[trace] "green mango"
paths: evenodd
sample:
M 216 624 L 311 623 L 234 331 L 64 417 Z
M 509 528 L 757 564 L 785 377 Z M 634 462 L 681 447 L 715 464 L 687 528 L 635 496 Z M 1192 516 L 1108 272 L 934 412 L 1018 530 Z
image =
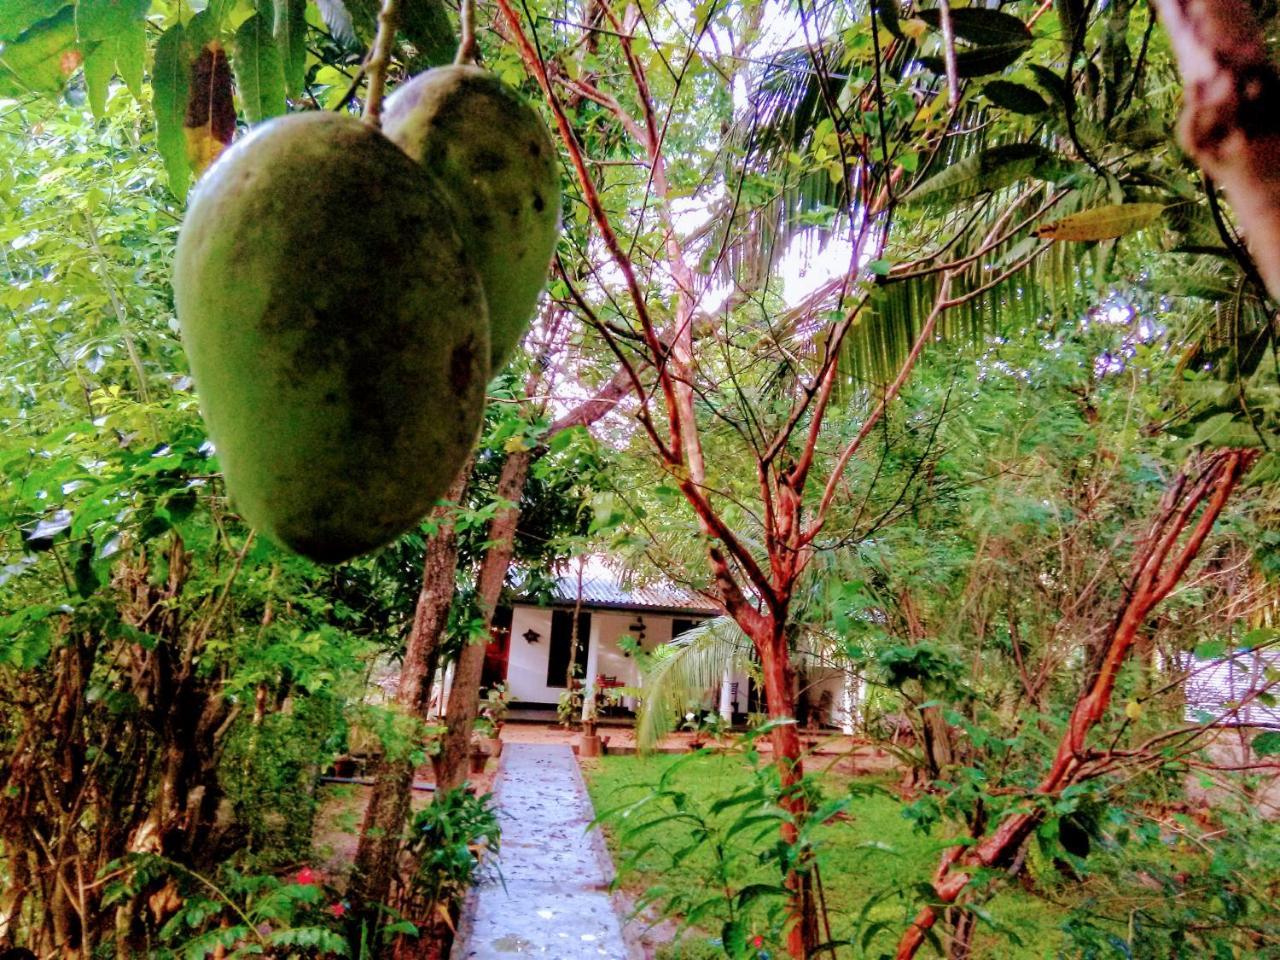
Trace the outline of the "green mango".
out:
M 483 280 L 490 315 L 491 369 L 495 374 L 502 368 L 526 330 L 544 286 L 559 232 L 560 208 L 560 180 L 554 147 L 544 123 L 514 90 L 483 69 L 465 64 L 427 70 L 397 88 L 384 103 L 383 132 L 436 177 L 453 198 L 459 231 Z
M 246 520 L 281 544 L 317 561 L 336 563 L 385 544 L 417 523 L 454 479 L 478 437 L 489 376 L 488 320 L 483 287 L 452 224 L 453 213 L 426 172 L 380 133 L 351 116 L 318 111 L 278 118 L 259 127 L 215 162 L 194 193 L 178 242 L 173 282 L 181 333 L 209 434 L 218 452 L 232 502 Z

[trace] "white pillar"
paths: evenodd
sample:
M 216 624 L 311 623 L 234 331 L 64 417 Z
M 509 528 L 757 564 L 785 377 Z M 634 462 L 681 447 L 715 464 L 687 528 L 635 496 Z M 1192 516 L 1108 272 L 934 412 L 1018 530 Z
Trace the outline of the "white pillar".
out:
M 723 675 L 719 698 L 719 714 L 728 723 L 732 723 L 732 681 L 733 677 L 731 667 L 726 666 Z
M 859 695 L 859 680 L 852 673 L 846 672 L 843 677 L 837 705 L 833 711 L 834 715 L 832 719 L 845 734 L 853 734 L 857 714 Z
M 583 693 L 582 720 L 587 720 L 593 713 L 593 702 L 595 694 L 595 682 L 598 670 L 598 641 L 599 617 L 592 617 L 590 629 L 586 638 L 579 638 L 579 642 L 584 642 L 588 643 L 585 673 L 583 680 Z
M 454 662 L 451 662 L 447 665 L 439 684 L 439 698 L 437 701 L 437 718 L 443 718 L 446 712 L 448 699 L 451 690 L 455 666 Z

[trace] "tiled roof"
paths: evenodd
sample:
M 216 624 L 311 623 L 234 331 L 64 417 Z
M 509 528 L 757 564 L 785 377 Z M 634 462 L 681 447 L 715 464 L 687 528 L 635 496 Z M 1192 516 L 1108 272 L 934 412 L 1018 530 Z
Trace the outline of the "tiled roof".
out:
M 665 611 L 711 616 L 718 615 L 719 611 L 714 603 L 696 592 L 664 578 L 652 579 L 642 584 L 629 582 L 623 575 L 598 558 L 593 558 L 584 565 L 581 578 L 581 595 L 583 605 L 587 608 Z M 576 604 L 579 592 L 579 572 L 574 568 L 556 577 L 551 594 L 551 603 L 558 606 Z
M 1181 664 L 1187 672 L 1185 720 L 1199 724 L 1218 717 L 1223 725 L 1280 727 L 1280 706 L 1271 706 L 1259 701 L 1258 694 L 1280 692 L 1274 681 L 1280 666 L 1280 651 L 1269 650 L 1239 653 L 1229 657 L 1207 660 L 1186 656 Z

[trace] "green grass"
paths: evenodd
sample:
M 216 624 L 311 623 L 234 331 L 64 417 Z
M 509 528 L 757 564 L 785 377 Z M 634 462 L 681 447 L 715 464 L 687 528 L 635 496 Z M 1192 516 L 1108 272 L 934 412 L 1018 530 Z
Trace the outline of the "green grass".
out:
M 849 811 L 852 817 L 819 828 L 819 857 L 834 939 L 850 937 L 856 919 L 869 901 L 882 896 L 869 910 L 868 919 L 886 924 L 869 944 L 865 956 L 877 957 L 891 948 L 918 905 L 912 885 L 927 881 L 936 865 L 943 838 L 914 832 L 899 800 L 885 792 L 856 796 Z M 626 842 L 617 822 L 606 822 L 605 833 L 626 890 L 638 894 L 658 883 L 692 896 L 709 893 L 712 857 L 705 845 L 679 859 L 679 870 L 671 870 L 671 854 L 691 843 L 693 827 L 673 821 Z M 1021 945 L 981 923 L 975 944 L 977 956 L 1013 960 L 1042 960 L 1056 956 L 1062 940 L 1058 927 L 1066 913 L 1062 908 L 1017 888 L 1008 888 L 983 906 L 991 918 L 1017 935 Z M 679 757 L 663 755 L 648 757 L 607 757 L 585 770 L 595 809 L 602 813 L 641 798 Z M 708 804 L 749 784 L 752 776 L 740 756 L 707 756 L 686 760 L 672 775 L 670 785 Z M 722 955 L 710 941 L 727 914 L 722 907 L 697 925 L 700 929 L 665 955 L 682 960 Z M 750 883 L 777 883 L 776 870 L 743 860 L 734 865 L 733 887 L 740 889 Z M 827 774 L 819 779 L 825 798 L 846 794 L 850 779 Z M 770 826 L 756 847 L 771 845 L 775 835 Z M 718 816 L 713 822 L 726 825 L 741 809 Z M 864 955 L 848 948 L 839 954 L 843 959 Z M 635 859 L 636 850 L 656 841 L 656 845 Z

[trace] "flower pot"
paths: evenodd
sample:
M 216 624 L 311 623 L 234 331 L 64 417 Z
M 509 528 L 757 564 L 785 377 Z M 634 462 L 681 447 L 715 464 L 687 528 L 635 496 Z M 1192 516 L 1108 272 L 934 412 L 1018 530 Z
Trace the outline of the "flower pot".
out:
M 500 757 L 503 749 L 503 742 L 500 737 L 495 736 L 484 739 L 484 745 L 489 755 L 496 759 Z
M 482 774 L 485 770 L 486 764 L 489 754 L 478 745 L 470 752 L 470 772 L 473 774 Z
M 602 749 L 601 738 L 597 735 L 584 733 L 579 740 L 579 748 L 578 755 L 581 757 L 599 757 L 602 753 Z

